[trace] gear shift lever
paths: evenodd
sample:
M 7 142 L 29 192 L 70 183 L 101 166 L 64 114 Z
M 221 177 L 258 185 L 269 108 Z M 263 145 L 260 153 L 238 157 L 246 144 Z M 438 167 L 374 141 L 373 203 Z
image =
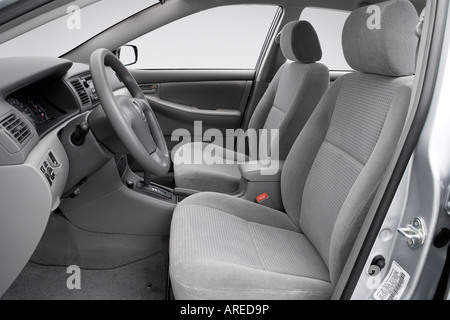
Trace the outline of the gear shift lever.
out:
M 151 173 L 149 172 L 144 172 L 144 180 L 143 182 L 148 185 L 152 184 L 151 183 Z
M 151 174 L 148 172 L 144 172 L 144 180 L 142 181 L 138 181 L 136 184 L 136 188 L 145 192 L 148 193 L 154 194 L 164 198 L 171 199 L 172 199 L 173 195 L 173 191 L 162 186 L 156 185 L 158 184 L 151 183 Z

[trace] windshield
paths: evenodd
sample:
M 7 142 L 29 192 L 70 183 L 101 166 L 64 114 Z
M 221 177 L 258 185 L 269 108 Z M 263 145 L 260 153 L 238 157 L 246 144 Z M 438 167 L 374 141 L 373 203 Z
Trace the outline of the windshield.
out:
M 79 8 L 70 3 L 67 4 L 67 14 L 59 18 L 46 23 L 4 43 L 0 44 L 0 57 L 27 56 L 40 56 L 59 57 L 70 51 L 103 31 L 134 14 L 159 2 L 156 0 L 101 0 L 83 8 Z M 0 0 L 0 14 L 15 2 L 23 2 L 16 0 Z

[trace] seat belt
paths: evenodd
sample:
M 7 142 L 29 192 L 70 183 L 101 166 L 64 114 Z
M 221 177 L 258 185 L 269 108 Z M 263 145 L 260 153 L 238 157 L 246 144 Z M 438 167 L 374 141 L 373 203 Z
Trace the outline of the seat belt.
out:
M 418 43 L 416 51 L 416 67 L 417 67 L 419 51 L 420 47 L 422 34 L 423 30 L 424 20 L 425 20 L 426 8 L 424 8 L 421 13 L 421 14 L 419 18 L 419 22 L 416 27 L 415 33 L 419 40 L 418 39 Z

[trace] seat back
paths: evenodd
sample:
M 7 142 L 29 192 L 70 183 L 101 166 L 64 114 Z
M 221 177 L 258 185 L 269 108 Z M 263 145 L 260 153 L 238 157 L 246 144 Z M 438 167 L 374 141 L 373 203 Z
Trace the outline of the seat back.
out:
M 375 194 L 376 190 L 394 152 L 403 128 L 411 98 L 417 41 L 414 30 L 418 20 L 417 11 L 409 1 L 396 0 L 377 4 L 381 14 L 381 29 L 369 28 L 367 22 L 370 17 L 366 6 L 351 13 L 345 25 L 342 39 L 345 57 L 350 66 L 357 71 L 338 79 L 326 93 L 296 141 L 286 161 L 282 177 L 282 197 L 288 215 L 299 227 L 319 253 L 329 269 L 332 283 L 336 284 Z
M 281 50 L 286 59 L 290 60 L 280 67 L 255 110 L 249 123 L 249 129 L 259 130 L 264 129 L 270 130 L 274 129 L 279 130 L 278 144 L 280 160 L 285 160 L 295 140 L 323 95 L 329 87 L 329 69 L 324 65 L 316 62 L 322 58 L 321 46 L 315 30 L 309 22 L 303 21 L 294 21 L 287 24 L 282 30 L 280 40 Z M 259 157 L 253 153 L 249 155 L 255 160 Z

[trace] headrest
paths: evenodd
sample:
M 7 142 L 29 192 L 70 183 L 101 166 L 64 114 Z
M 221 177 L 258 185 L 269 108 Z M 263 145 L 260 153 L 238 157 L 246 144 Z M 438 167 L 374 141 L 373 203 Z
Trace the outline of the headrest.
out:
M 351 13 L 344 26 L 342 40 L 344 55 L 348 63 L 353 69 L 361 72 L 377 74 L 389 76 L 405 76 L 413 74 L 415 70 L 415 57 L 418 40 L 415 34 L 416 26 L 418 22 L 418 15 L 413 5 L 408 0 L 393 0 L 360 8 Z
M 287 59 L 306 64 L 315 62 L 321 60 L 322 56 L 322 52 L 319 40 L 316 32 L 311 24 L 306 21 L 294 21 L 285 25 L 281 32 L 280 44 L 283 55 Z

